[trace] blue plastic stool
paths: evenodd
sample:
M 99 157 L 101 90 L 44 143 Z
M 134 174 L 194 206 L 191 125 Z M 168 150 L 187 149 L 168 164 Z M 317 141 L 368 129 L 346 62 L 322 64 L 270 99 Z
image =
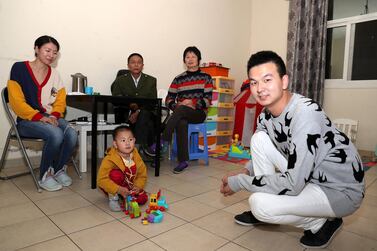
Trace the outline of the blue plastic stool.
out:
M 188 124 L 188 134 L 189 156 L 189 160 L 204 159 L 207 166 L 209 164 L 208 155 L 208 149 L 207 134 L 206 125 L 205 123 L 201 123 L 199 124 Z M 174 134 L 173 146 L 172 148 L 171 155 L 171 159 L 175 159 L 177 155 L 177 151 L 176 134 Z M 199 147 L 199 133 L 202 133 L 203 137 L 203 140 L 204 148 L 202 151 Z

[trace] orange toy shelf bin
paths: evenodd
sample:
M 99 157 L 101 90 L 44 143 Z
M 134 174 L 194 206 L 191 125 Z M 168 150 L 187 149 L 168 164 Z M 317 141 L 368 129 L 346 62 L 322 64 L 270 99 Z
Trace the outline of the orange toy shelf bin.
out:
M 217 76 L 221 76 L 228 77 L 229 72 L 229 68 L 217 66 L 208 66 L 204 67 L 200 67 L 201 71 L 202 71 L 212 76 L 212 77 Z

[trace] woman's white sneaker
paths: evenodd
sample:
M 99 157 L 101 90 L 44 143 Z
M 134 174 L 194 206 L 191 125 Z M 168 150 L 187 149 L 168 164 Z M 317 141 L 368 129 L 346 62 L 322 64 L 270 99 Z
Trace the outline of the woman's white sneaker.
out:
M 62 185 L 55 180 L 53 176 L 49 176 L 45 175 L 40 182 L 39 180 L 38 182 L 40 187 L 48 191 L 57 191 L 62 189 L 63 187 Z
M 71 185 L 72 183 L 72 179 L 67 175 L 66 171 L 67 167 L 65 165 L 63 168 L 56 173 L 54 177 L 56 180 L 56 181 L 60 183 L 61 185 L 66 187 Z

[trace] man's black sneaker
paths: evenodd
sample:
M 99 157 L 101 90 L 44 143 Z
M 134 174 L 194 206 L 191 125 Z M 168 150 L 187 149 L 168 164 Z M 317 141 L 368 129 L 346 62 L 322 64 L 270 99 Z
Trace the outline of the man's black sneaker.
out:
M 241 225 L 248 226 L 261 224 L 265 224 L 264 222 L 260 221 L 257 219 L 255 217 L 252 213 L 251 211 L 246 211 L 241 214 L 236 215 L 234 218 L 236 223 L 237 223 Z
M 303 247 L 308 248 L 324 248 L 328 246 L 335 235 L 341 227 L 342 226 L 343 222 L 342 218 L 336 218 L 333 220 L 327 220 L 324 225 L 320 228 L 318 232 L 314 234 L 309 230 L 304 231 L 304 235 L 300 239 L 300 243 Z

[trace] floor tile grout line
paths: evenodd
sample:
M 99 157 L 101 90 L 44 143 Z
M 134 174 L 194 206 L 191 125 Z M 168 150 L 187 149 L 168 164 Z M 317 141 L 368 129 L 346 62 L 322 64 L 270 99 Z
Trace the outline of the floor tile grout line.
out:
M 73 242 L 73 244 L 79 248 L 81 250 L 82 250 L 68 235 L 68 234 L 63 231 L 47 214 L 35 203 L 35 201 L 30 198 L 29 197 L 23 190 L 21 190 L 21 188 L 16 185 L 18 184 L 15 184 L 17 188 L 22 191 L 25 195 L 25 196 L 29 198 L 32 202 L 45 216 L 48 220 L 60 230 L 63 234 L 62 236 L 66 236 L 69 240 Z M 44 242 L 51 240 L 50 238 L 49 240 L 45 240 Z M 60 196 L 55 196 L 58 197 Z M 61 237 L 60 235 L 59 237 Z
M 85 230 L 102 225 L 106 224 L 115 220 L 118 220 L 115 218 L 110 214 L 102 209 L 92 202 L 88 200 L 79 193 L 76 191 L 68 187 L 71 191 L 81 197 L 85 200 L 89 202 L 90 204 L 94 206 L 98 209 L 112 217 L 114 219 L 111 221 L 102 223 L 97 225 L 82 229 L 78 231 L 75 231 L 71 233 L 67 233 L 62 229 L 50 218 L 50 215 L 47 215 L 36 203 L 36 201 L 32 200 L 21 188 L 16 185 L 18 184 L 14 184 L 17 188 L 23 192 L 26 197 L 30 199 L 33 204 L 47 217 L 51 223 L 55 225 L 65 236 L 69 239 L 81 250 L 82 250 L 70 237 L 71 234 Z M 56 214 L 58 214 L 67 212 L 75 210 L 86 207 L 90 207 L 88 206 L 84 206 L 82 207 L 81 207 L 69 210 L 62 212 Z M 53 198 L 65 196 L 66 195 L 60 195 L 54 197 L 48 198 L 45 199 L 51 199 Z M 57 215 L 55 214 L 53 214 L 52 216 Z
M 343 231 L 348 233 L 353 234 L 365 239 L 371 240 L 377 242 L 377 238 L 375 239 L 372 238 L 368 236 L 362 235 L 361 236 L 359 232 L 357 232 L 351 231 L 342 227 L 341 231 L 343 232 Z M 364 216 L 363 218 L 365 218 Z
M 118 251 L 123 250 L 123 249 L 132 247 L 137 245 L 141 243 L 146 241 L 150 241 L 151 242 L 159 247 L 164 250 L 168 250 L 164 248 L 158 245 L 158 244 L 147 238 L 147 239 L 139 241 L 135 243 L 130 245 L 130 246 L 123 247 L 120 249 L 118 249 Z
M 16 249 L 17 250 L 15 251 L 20 250 L 30 247 L 36 246 L 43 243 L 57 239 L 62 238 L 64 235 L 60 236 L 58 236 L 51 239 L 46 240 L 35 243 L 27 246 Z M 69 236 L 65 236 L 80 250 L 82 250 L 74 241 L 69 238 Z
M 370 187 L 376 183 L 377 183 L 377 177 L 376 177 L 373 182 L 372 182 L 369 184 L 365 186 L 365 190 L 369 189 Z
M 370 239 L 376 241 L 377 241 L 377 235 L 375 239 L 365 235 L 360 235 L 360 234 L 357 230 L 357 232 L 352 231 L 352 229 L 350 229 L 346 228 L 345 223 L 342 227 L 342 231 L 346 231 L 353 234 L 357 235 L 364 238 Z M 358 218 L 360 218 L 360 217 L 368 221 L 371 221 L 376 222 L 375 226 L 376 224 L 377 226 L 377 220 L 375 220 L 368 218 L 365 217 L 360 215 L 357 215 Z
M 130 226 L 131 225 L 128 225 L 124 222 L 121 221 L 119 222 L 123 224 L 132 230 L 136 232 L 145 238 L 147 238 L 144 240 L 150 240 L 151 242 L 151 239 L 163 234 L 171 231 L 178 228 L 183 226 L 184 225 L 191 223 L 187 221 L 182 219 L 184 222 L 183 224 L 179 225 L 167 230 L 150 237 L 146 236 Z
M 81 232 L 87 230 L 100 226 L 108 224 L 112 222 L 114 222 L 118 220 L 114 218 L 112 220 L 105 222 L 101 223 L 88 227 L 75 231 L 66 234 L 67 236 Z
M 247 250 L 254 251 L 250 249 L 239 244 L 232 241 L 228 241 L 230 242 L 226 243 L 215 250 L 215 251 L 221 249 L 223 247 L 224 247 L 229 244 L 233 244 L 241 248 L 243 248 Z
M 193 221 L 199 220 L 203 218 L 203 217 L 196 219 L 190 222 L 193 225 L 199 228 L 216 236 L 226 240 L 230 242 L 232 242 L 236 239 L 245 234 L 253 230 L 256 227 L 253 227 L 242 233 L 241 233 L 234 238 L 230 240 L 226 237 L 219 235 L 218 234 L 211 231 L 202 227 L 203 226 L 196 225 Z M 219 209 L 218 211 L 220 211 Z M 215 213 L 214 211 L 213 213 Z

